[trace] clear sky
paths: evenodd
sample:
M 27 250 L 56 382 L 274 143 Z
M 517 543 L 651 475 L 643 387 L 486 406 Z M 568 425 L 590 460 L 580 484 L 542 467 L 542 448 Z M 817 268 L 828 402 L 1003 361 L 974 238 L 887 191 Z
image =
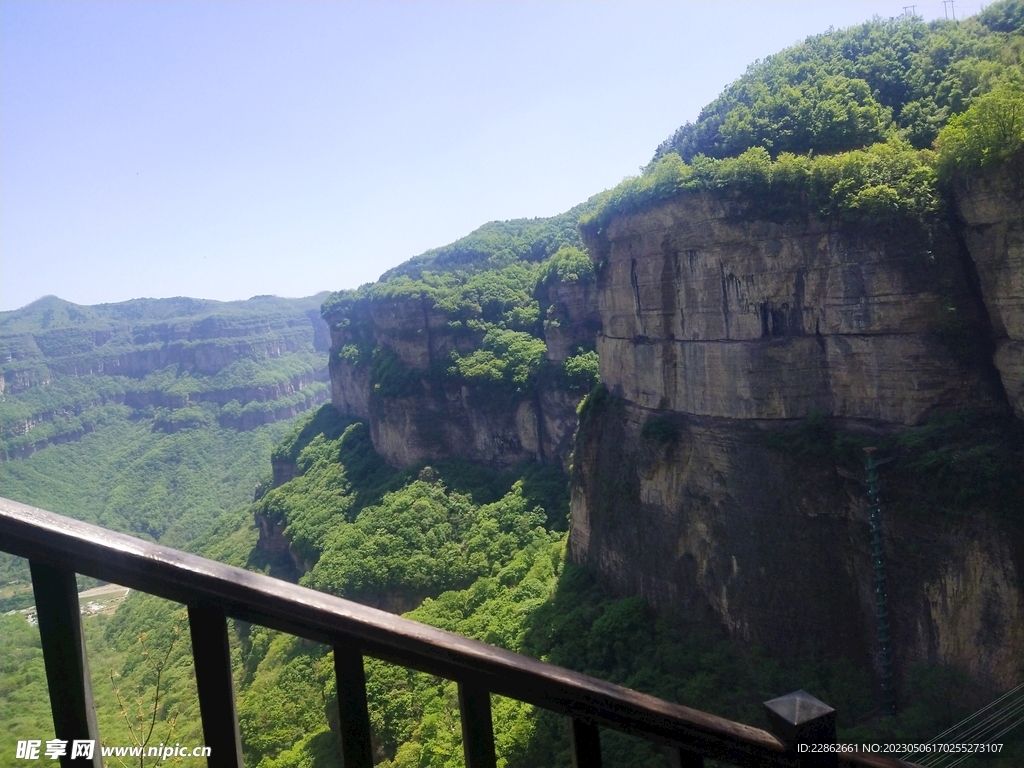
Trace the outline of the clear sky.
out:
M 295 296 L 358 286 L 417 253 L 450 242 L 489 220 L 554 215 L 638 172 L 659 144 L 756 60 L 820 31 L 902 13 L 907 0 L 826 2 L 365 2 L 3 2 L 0 6 L 0 309 L 14 309 L 50 293 L 80 304 L 182 295 L 225 300 L 264 294 Z M 942 0 L 916 3 L 916 12 L 928 19 L 944 15 Z M 978 11 L 982 3 L 956 0 L 957 16 Z

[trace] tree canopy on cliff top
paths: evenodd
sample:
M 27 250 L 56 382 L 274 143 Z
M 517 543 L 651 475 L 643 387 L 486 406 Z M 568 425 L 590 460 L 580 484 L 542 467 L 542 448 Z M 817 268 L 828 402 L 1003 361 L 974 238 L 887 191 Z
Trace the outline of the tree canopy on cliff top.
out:
M 926 23 L 915 17 L 874 20 L 849 29 L 828 31 L 758 62 L 703 109 L 695 122 L 683 125 L 657 148 L 654 161 L 674 152 L 688 162 L 700 155 L 715 158 L 735 157 L 752 147 L 763 147 L 774 157 L 781 153 L 834 153 L 857 149 L 885 139 L 894 132 L 919 149 L 930 146 L 949 117 L 965 111 L 977 97 L 990 90 L 1000 80 L 1021 78 L 1024 1 L 1004 0 L 988 7 L 982 13 L 958 22 L 944 20 Z
M 1024 1 L 1005 0 L 964 21 L 924 23 L 916 18 L 877 20 L 849 29 L 824 33 L 756 64 L 702 111 L 696 123 L 687 123 L 661 145 L 642 175 L 627 179 L 601 196 L 600 203 L 579 222 L 584 232 L 598 236 L 613 216 L 631 213 L 688 192 L 710 192 L 756 203 L 758 216 L 815 215 L 858 226 L 931 229 L 945 225 L 942 187 L 971 172 L 1019 158 L 1024 144 Z

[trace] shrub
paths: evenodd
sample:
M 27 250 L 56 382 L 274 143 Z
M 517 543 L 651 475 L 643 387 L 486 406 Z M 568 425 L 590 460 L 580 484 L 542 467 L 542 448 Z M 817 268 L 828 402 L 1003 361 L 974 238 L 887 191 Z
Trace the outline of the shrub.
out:
M 585 351 L 578 347 L 576 354 L 566 358 L 562 365 L 570 389 L 580 391 L 589 391 L 600 382 L 599 369 L 599 359 L 596 351 Z
M 493 328 L 485 334 L 481 348 L 463 357 L 456 355 L 453 359 L 454 365 L 448 369 L 449 375 L 456 376 L 471 384 L 484 387 L 502 385 L 521 393 L 535 386 L 537 375 L 547 353 L 544 341 L 522 332 Z
M 1008 81 L 1001 84 L 988 93 L 978 98 L 966 112 L 951 118 L 948 124 L 940 133 L 936 143 L 939 154 L 939 172 L 945 182 L 975 171 L 1005 162 L 1020 154 L 1024 146 L 1024 87 L 1020 82 Z

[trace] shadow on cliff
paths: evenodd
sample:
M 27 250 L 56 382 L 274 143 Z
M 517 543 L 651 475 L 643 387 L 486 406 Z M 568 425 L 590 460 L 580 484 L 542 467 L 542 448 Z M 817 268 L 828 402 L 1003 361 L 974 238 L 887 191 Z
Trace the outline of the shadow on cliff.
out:
M 810 657 L 786 663 L 771 657 L 760 647 L 742 647 L 714 625 L 714 618 L 654 613 L 640 597 L 615 598 L 592 569 L 566 563 L 555 594 L 529 618 L 523 644 L 523 653 L 678 703 L 766 729 L 762 702 L 798 689 L 806 690 L 837 709 L 839 741 L 927 741 L 984 705 L 988 694 L 957 669 L 920 663 L 912 666 L 905 691 L 907 702 L 896 719 L 879 716 L 877 685 L 870 670 L 845 658 Z M 535 766 L 571 766 L 568 718 L 538 709 L 533 735 L 519 764 Z M 605 729 L 601 733 L 603 764 L 611 768 L 668 768 L 671 764 L 667 749 Z

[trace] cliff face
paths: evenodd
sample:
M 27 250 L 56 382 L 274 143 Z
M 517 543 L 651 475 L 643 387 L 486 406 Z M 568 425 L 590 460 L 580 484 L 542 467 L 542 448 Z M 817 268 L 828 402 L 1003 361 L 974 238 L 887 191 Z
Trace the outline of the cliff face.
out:
M 996 345 L 994 362 L 999 371 L 1008 398 L 1018 418 L 1024 418 L 1024 188 L 1011 172 L 1000 172 L 977 177 L 959 191 L 956 197 L 958 212 L 963 221 L 963 237 L 975 268 Z
M 839 417 L 911 424 L 921 421 L 932 409 L 990 401 L 994 394 L 978 360 L 959 354 L 944 325 L 946 319 L 970 325 L 976 318 L 955 253 L 956 242 L 949 236 L 930 244 L 893 232 L 887 238 L 841 235 L 819 220 L 779 223 L 757 219 L 757 211 L 705 196 L 693 197 L 612 222 L 605 243 L 590 243 L 591 251 L 608 255 L 598 288 L 603 330 L 598 342 L 602 379 L 613 393 L 645 408 L 739 419 L 801 418 L 818 409 Z
M 502 468 L 528 461 L 550 461 L 568 468 L 576 422 L 576 409 L 583 393 L 574 393 L 553 382 L 541 382 L 535 391 L 496 399 L 472 387 L 456 384 L 432 374 L 448 364 L 450 353 L 466 354 L 480 347 L 483 334 L 454 323 L 427 298 L 407 300 L 382 300 L 362 303 L 327 317 L 332 336 L 330 366 L 332 403 L 340 412 L 369 420 L 374 448 L 393 466 L 407 466 L 421 460 L 460 457 Z M 550 309 L 544 326 L 548 360 L 560 364 L 580 343 L 592 343 L 599 324 L 594 286 L 557 283 L 549 288 Z M 372 379 L 369 349 L 394 353 L 398 363 L 409 372 L 413 382 L 397 395 L 381 392 Z
M 779 449 L 779 436 L 813 412 L 829 414 L 837 425 L 880 438 L 924 422 L 933 414 L 968 409 L 994 414 L 1009 413 L 1004 386 L 1020 414 L 1021 321 L 1020 202 L 1007 199 L 1004 188 L 991 183 L 961 202 L 969 254 L 950 232 L 925 240 L 899 232 L 839 232 L 821 220 L 768 221 L 740 203 L 694 195 L 616 219 L 587 245 L 599 270 L 598 300 L 603 328 L 597 344 L 607 394 L 587 404 L 573 466 L 570 556 L 597 567 L 620 593 L 643 595 L 652 604 L 712 616 L 735 636 L 785 655 L 822 651 L 868 661 L 877 651 L 866 504 L 859 471 Z M 956 664 L 993 687 L 1004 688 L 1024 677 L 1024 541 L 1019 520 L 999 523 L 985 516 L 911 515 L 890 487 L 884 533 L 897 672 L 920 660 Z M 990 337 L 994 328 L 1002 387 L 992 364 Z M 987 316 L 970 271 L 975 255 Z

